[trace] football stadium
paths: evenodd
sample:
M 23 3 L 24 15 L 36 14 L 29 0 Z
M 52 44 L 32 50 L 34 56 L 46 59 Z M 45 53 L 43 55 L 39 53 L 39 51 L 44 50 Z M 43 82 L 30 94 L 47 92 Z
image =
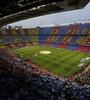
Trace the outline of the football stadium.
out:
M 0 100 L 89 100 L 90 94 L 90 22 L 85 22 L 87 23 L 75 23 L 67 25 L 43 27 L 29 28 L 17 28 L 19 29 L 14 28 L 10 28 L 6 29 L 0 28 Z M 28 9 L 32 12 L 27 11 L 28 7 L 29 5 L 33 6 L 37 6 L 39 5 L 39 10 L 40 6 L 44 9 L 46 14 L 51 13 L 49 8 L 47 11 L 44 5 L 42 7 L 41 4 L 45 3 L 46 6 L 53 8 L 55 8 L 49 3 L 55 3 L 55 0 L 51 0 L 53 2 L 43 2 L 48 0 L 33 0 L 36 2 L 34 2 L 27 0 L 15 0 L 18 1 L 18 6 L 16 6 L 12 3 L 11 2 L 12 6 L 7 6 L 8 8 L 13 6 L 17 7 L 18 11 L 17 14 L 12 14 L 12 12 L 14 13 L 13 7 L 11 12 L 7 12 L 11 10 L 7 10 L 6 9 L 6 13 L 2 13 L 2 17 L 0 14 L 0 23 L 1 21 L 0 27 L 12 22 L 18 21 L 23 15 L 26 10 L 28 13 L 32 13 L 33 14 L 29 16 L 27 15 L 28 18 L 36 17 L 36 15 L 40 17 L 40 11 L 43 16 L 43 10 L 36 11 L 39 13 L 34 16 L 35 12 L 30 10 L 31 8 Z M 81 2 L 76 3 L 72 0 L 66 0 L 71 4 L 70 6 L 79 6 L 75 4 L 80 4 Z M 68 8 L 69 10 L 73 10 L 75 8 Z M 22 11 L 21 14 L 19 10 L 23 10 Z M 26 19 L 26 15 L 25 14 L 24 19 Z M 59 0 L 56 0 L 57 4 Z M 22 16 L 20 15 L 16 15 L 20 13 Z M 75 0 L 78 1 L 82 1 L 80 0 Z M 67 9 L 63 9 L 64 11 Z M 2 12 L 1 9 L 0 12 Z M 65 0 L 60 0 L 63 1 Z M 25 6 L 20 6 L 23 5 Z M 78 7 L 76 8 L 79 9 Z

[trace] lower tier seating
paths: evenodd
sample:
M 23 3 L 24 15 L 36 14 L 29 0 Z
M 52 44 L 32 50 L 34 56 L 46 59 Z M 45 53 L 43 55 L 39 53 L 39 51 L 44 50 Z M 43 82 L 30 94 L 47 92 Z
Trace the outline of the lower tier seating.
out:
M 0 48 L 1 49 L 12 49 L 24 47 L 35 46 L 39 46 L 37 45 L 41 46 L 44 45 L 42 46 L 47 46 L 54 47 L 67 49 L 74 50 L 82 52 L 88 52 L 89 54 L 90 50 L 90 46 L 86 46 L 73 44 L 66 44 L 62 43 L 50 42 L 38 42 L 40 43 L 34 42 L 29 42 L 27 43 L 17 43 L 5 45 L 1 45 Z

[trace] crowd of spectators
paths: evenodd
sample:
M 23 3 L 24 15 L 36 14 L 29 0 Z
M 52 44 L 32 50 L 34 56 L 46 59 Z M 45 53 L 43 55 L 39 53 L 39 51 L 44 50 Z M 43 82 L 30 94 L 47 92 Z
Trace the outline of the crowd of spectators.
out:
M 55 77 L 40 70 L 29 65 L 24 62 L 16 60 L 16 58 L 12 56 L 5 51 L 1 51 L 0 54 L 0 64 L 1 62 L 0 69 L 0 100 L 89 100 L 90 94 L 90 89 L 89 87 L 85 87 L 72 81 L 66 80 L 65 78 L 61 77 Z
M 77 81 L 81 84 L 90 88 L 90 68 L 89 70 L 85 72 L 80 74 L 76 77 L 76 81 Z

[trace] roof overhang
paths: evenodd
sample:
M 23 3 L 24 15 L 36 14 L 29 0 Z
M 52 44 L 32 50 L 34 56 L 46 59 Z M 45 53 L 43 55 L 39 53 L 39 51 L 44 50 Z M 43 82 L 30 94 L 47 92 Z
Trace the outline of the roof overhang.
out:
M 14 22 L 19 21 L 26 19 L 35 17 L 44 15 L 49 14 L 55 13 L 58 12 L 68 11 L 72 10 L 81 9 L 90 1 L 88 0 L 16 0 L 18 2 L 15 2 L 15 0 L 8 0 L 10 2 L 6 3 L 7 1 L 5 0 L 0 0 L 0 9 L 1 7 L 0 14 L 0 27 Z M 1 6 L 2 3 L 5 6 Z M 29 2 L 24 2 L 27 1 Z M 5 5 L 6 4 L 6 7 Z

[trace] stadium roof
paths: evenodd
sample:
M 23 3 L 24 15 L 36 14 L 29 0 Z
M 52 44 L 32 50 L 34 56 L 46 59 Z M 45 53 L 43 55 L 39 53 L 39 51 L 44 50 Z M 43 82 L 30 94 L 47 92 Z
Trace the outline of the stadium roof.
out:
M 11 24 L 10 23 L 22 20 L 29 18 L 33 18 L 34 17 L 48 14 L 52 13 L 65 11 L 77 9 L 83 8 L 89 1 L 90 0 L 7 0 L 9 1 L 5 0 L 0 0 L 0 26 L 3 26 L 7 24 Z

